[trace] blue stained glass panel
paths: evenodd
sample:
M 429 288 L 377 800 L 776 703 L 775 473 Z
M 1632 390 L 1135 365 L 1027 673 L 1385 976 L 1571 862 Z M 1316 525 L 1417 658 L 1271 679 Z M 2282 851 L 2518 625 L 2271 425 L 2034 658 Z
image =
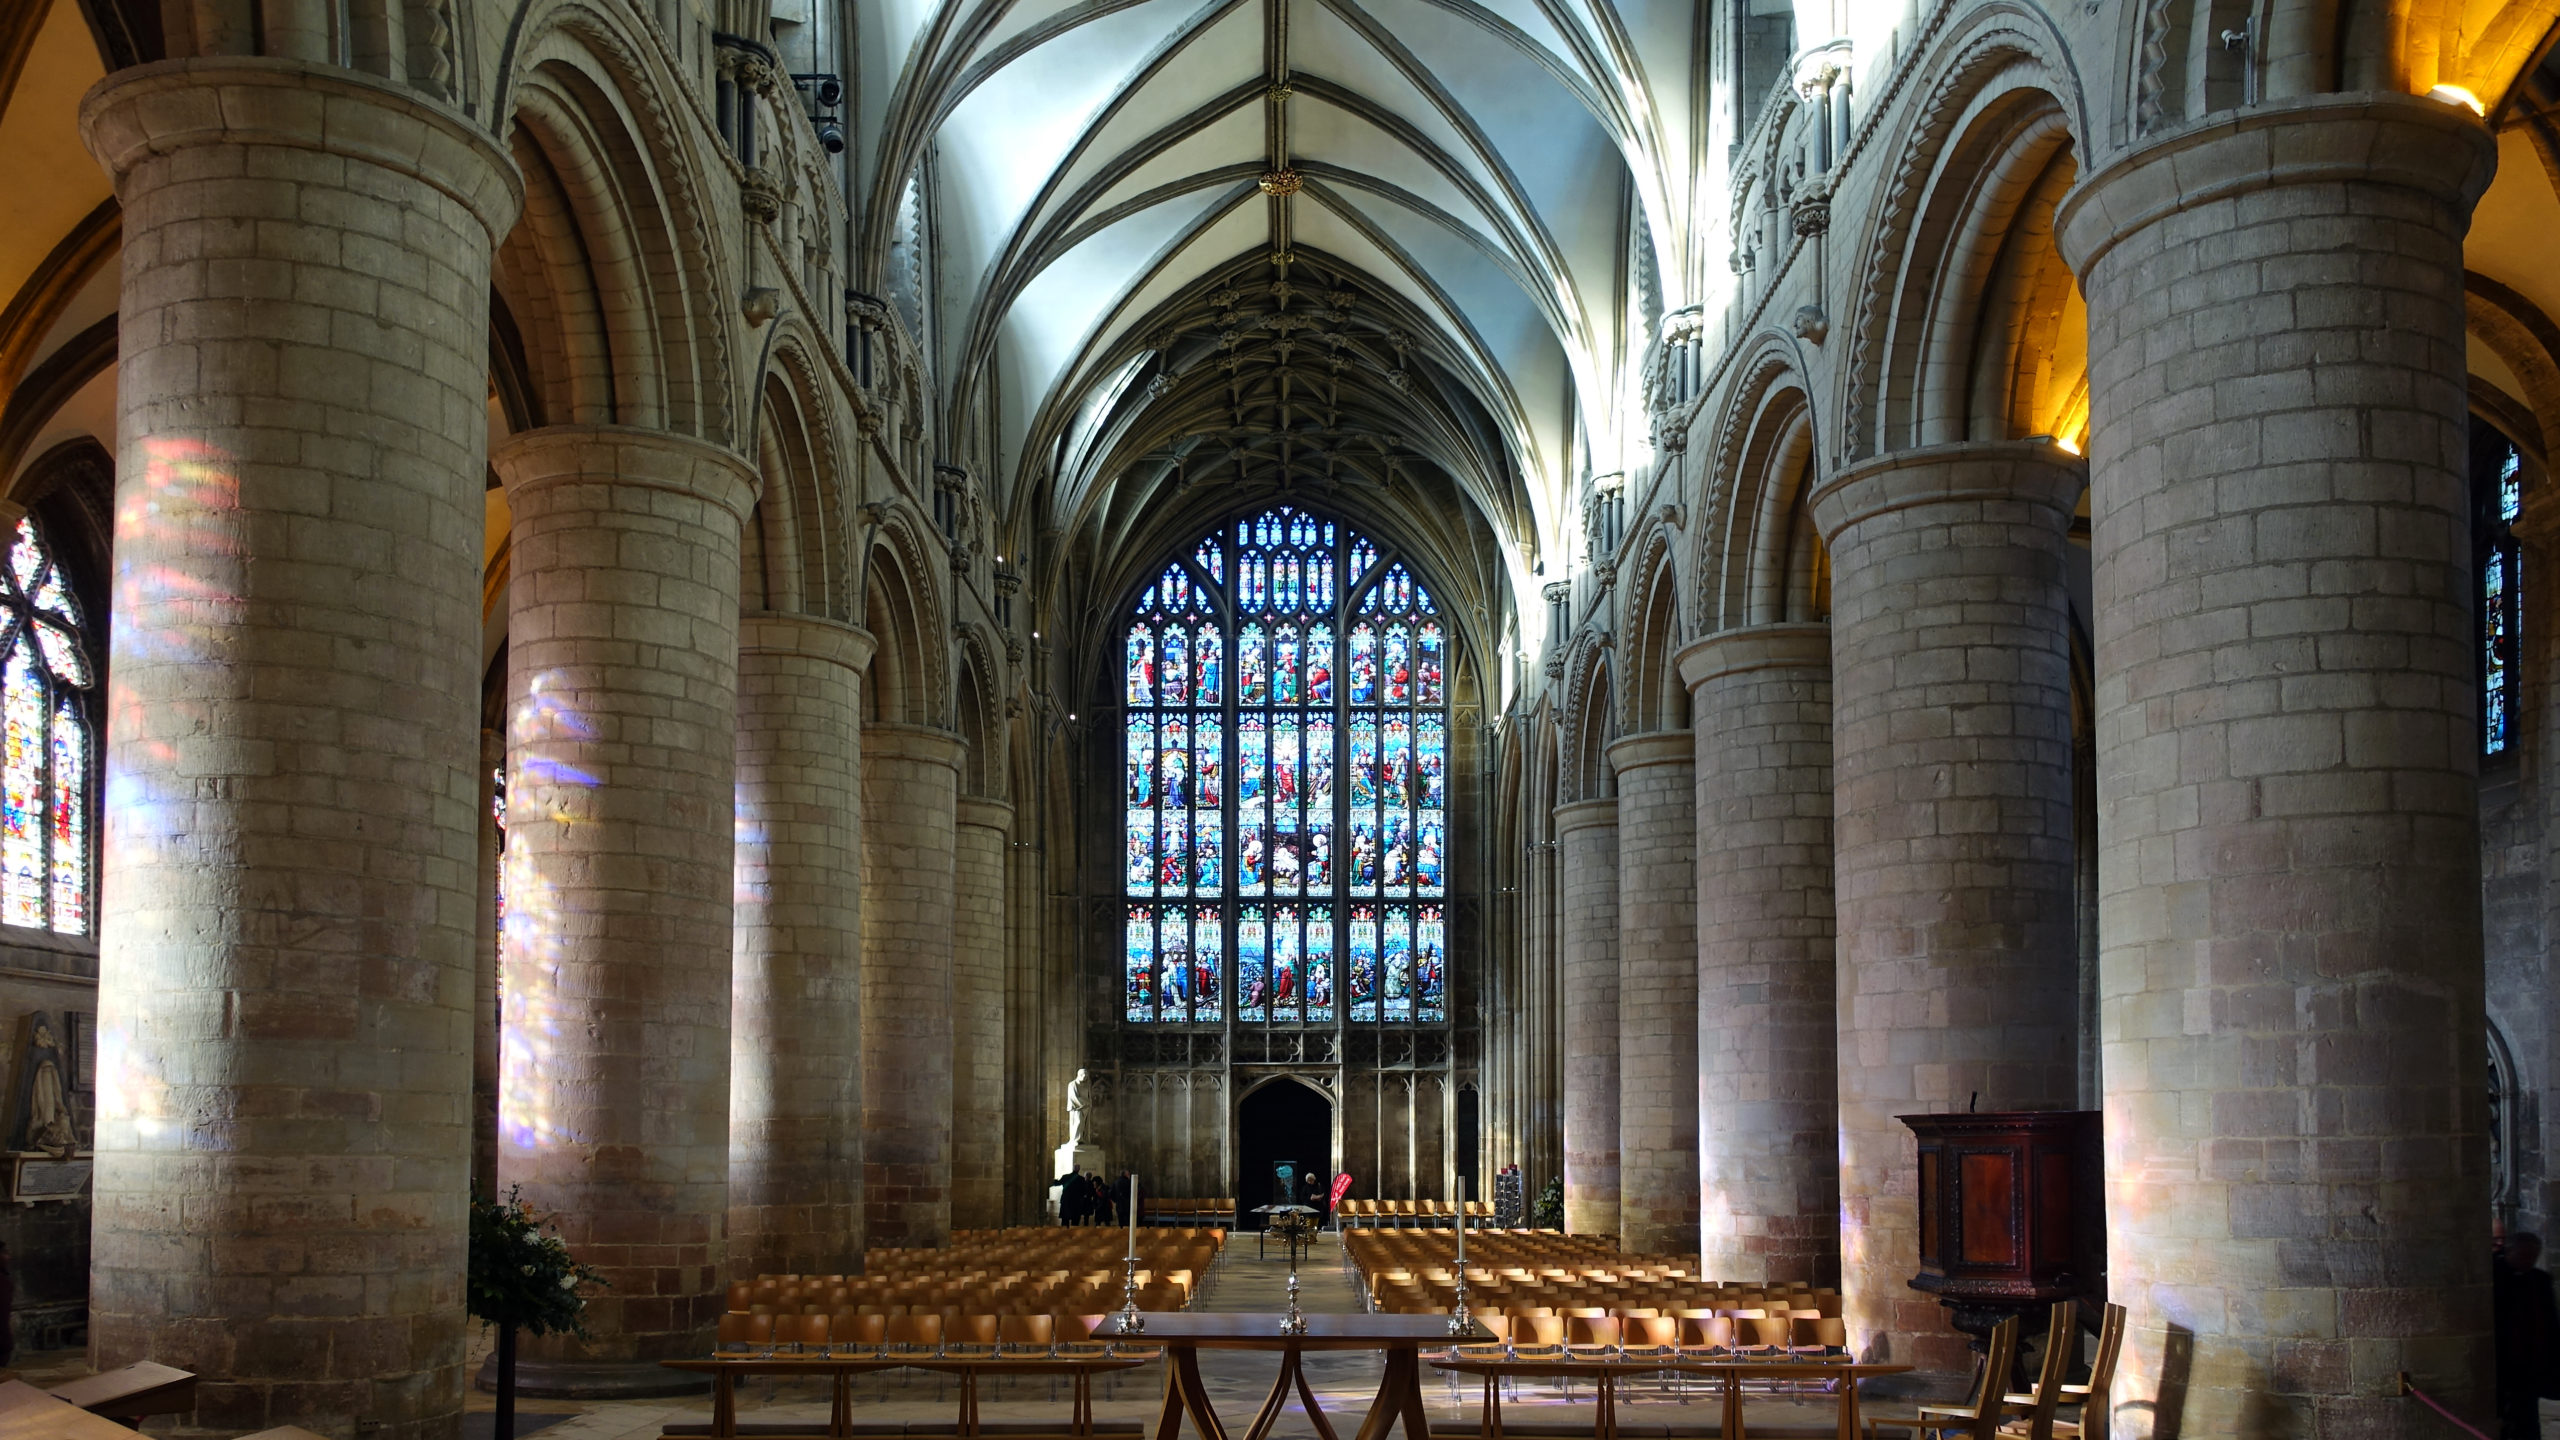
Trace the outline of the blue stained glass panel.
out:
M 1377 637 L 1374 627 L 1365 621 L 1354 625 L 1350 633 L 1348 700 L 1355 705 L 1376 704 L 1378 685 Z
M 1313 705 L 1330 705 L 1333 700 L 1333 652 L 1332 633 L 1329 626 L 1318 622 L 1308 628 L 1305 641 L 1306 703 Z
M 1133 808 L 1151 806 L 1155 793 L 1154 776 L 1156 759 L 1155 721 L 1153 715 L 1139 714 L 1129 720 L 1125 765 L 1126 779 L 1126 804 Z
M 1222 698 L 1222 682 L 1221 665 L 1223 640 L 1215 622 L 1202 624 L 1197 631 L 1194 654 L 1195 658 L 1194 703 L 1205 706 L 1218 705 Z
M 1262 800 L 1266 792 L 1268 739 L 1268 722 L 1262 715 L 1248 714 L 1240 720 L 1238 792 L 1240 801 L 1249 804 Z
M 1154 816 L 1152 810 L 1132 810 L 1128 819 L 1126 843 L 1126 887 L 1130 894 L 1149 895 L 1155 892 L 1154 836 Z
M 1421 894 L 1434 895 L 1441 893 L 1445 885 L 1446 825 L 1438 811 L 1423 811 L 1416 829 L 1415 850 L 1415 882 Z
M 1423 906 L 1418 913 L 1415 948 L 1415 985 L 1416 1019 L 1426 1023 L 1446 1020 L 1447 977 L 1445 924 L 1441 906 Z
M 1406 626 L 1396 623 L 1386 629 L 1382 665 L 1386 704 L 1403 705 L 1411 703 L 1412 695 L 1411 652 L 1410 636 Z
M 1166 894 L 1180 894 L 1186 889 L 1191 855 L 1188 816 L 1168 812 L 1162 818 L 1158 880 L 1160 891 Z
M 1193 925 L 1192 961 L 1195 973 L 1193 992 L 1193 1019 L 1213 1023 L 1222 1020 L 1224 1008 L 1223 923 L 1216 907 L 1204 906 L 1199 909 Z
M 1150 1021 L 1156 1018 L 1154 931 L 1154 913 L 1151 906 L 1131 906 L 1128 912 L 1125 929 L 1126 1018 L 1133 1021 Z
M 1271 915 L 1269 949 L 1271 1017 L 1276 1021 L 1297 1020 L 1302 1000 L 1298 916 L 1290 907 L 1275 907 Z
M 1238 647 L 1239 664 L 1238 681 L 1240 702 L 1249 705 L 1259 705 L 1267 702 L 1269 675 L 1265 630 L 1260 623 L 1249 623 L 1241 630 Z
M 1199 716 L 1195 726 L 1193 776 L 1196 809 L 1203 812 L 1215 811 L 1223 805 L 1223 722 L 1213 711 Z
M 1186 657 L 1188 645 L 1182 626 L 1167 626 L 1160 641 L 1159 666 L 1161 685 L 1162 703 L 1171 706 L 1186 705 L 1189 700 Z
M 1428 706 L 1445 704 L 1444 640 L 1440 625 L 1427 623 L 1420 627 L 1416 661 L 1417 703 Z
M 1373 906 L 1353 906 L 1348 927 L 1348 951 L 1350 1019 L 1354 1021 L 1373 1021 L 1378 1018 L 1379 945 L 1377 909 Z
M 1445 722 L 1436 715 L 1427 715 L 1419 722 L 1417 747 L 1419 776 L 1419 806 L 1426 808 L 1440 808 L 1446 804 L 1447 736 Z
M 1380 766 L 1380 792 L 1383 803 L 1390 808 L 1401 809 L 1412 803 L 1411 769 L 1412 735 L 1410 722 L 1402 715 L 1394 715 L 1386 721 L 1383 753 Z
M 1127 702 L 1135 707 L 1153 703 L 1155 671 L 1152 631 L 1141 622 L 1132 626 L 1127 639 L 1126 657 L 1127 677 Z
M 1212 820 L 1204 820 L 1195 834 L 1193 875 L 1195 893 L 1205 896 L 1215 895 L 1223 884 L 1221 863 L 1222 829 Z
M 1189 930 L 1186 907 L 1168 906 L 1163 909 L 1158 934 L 1159 1015 L 1165 1021 L 1176 1022 L 1187 1019 L 1193 976 L 1189 961 Z
M 1269 993 L 1265 910 L 1259 905 L 1247 905 L 1241 910 L 1237 926 L 1237 1013 L 1240 1021 L 1263 1021 L 1269 1018 Z
M 1335 991 L 1333 909 L 1319 905 L 1310 908 L 1307 914 L 1306 943 L 1306 1019 L 1313 1024 L 1334 1021 L 1334 995 Z
M 1290 705 L 1298 703 L 1298 686 L 1299 640 L 1296 627 L 1283 626 L 1275 631 L 1272 646 L 1271 702 L 1275 705 Z
M 1382 1017 L 1390 1021 L 1412 1019 L 1413 995 L 1411 912 L 1403 907 L 1391 907 L 1386 913 L 1382 937 Z

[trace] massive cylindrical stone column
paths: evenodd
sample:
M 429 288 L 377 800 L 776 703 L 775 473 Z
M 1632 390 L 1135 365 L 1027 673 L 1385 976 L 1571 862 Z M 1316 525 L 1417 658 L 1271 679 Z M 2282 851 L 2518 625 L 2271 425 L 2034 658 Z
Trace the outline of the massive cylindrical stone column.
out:
M 954 1089 L 954 964 L 956 809 L 964 743 L 949 730 L 875 721 L 864 727 L 862 871 L 862 1080 L 865 1236 L 871 1247 L 918 1248 L 945 1244 L 952 1224 Z
M 1609 757 L 1618 779 L 1618 841 L 1620 1229 L 1622 1250 L 1640 1254 L 1693 1253 L 1699 1232 L 1698 1144 L 1698 1009 L 1695 736 L 1682 729 L 1628 737 L 1610 746 Z
M 2191 1434 L 2441 1435 L 2443 1423 L 2399 1397 L 2399 1372 L 2465 1415 L 2489 1413 L 2484 1022 L 2476 774 L 2479 740 L 2467 501 L 2463 233 L 2494 160 L 2486 131 L 2466 110 L 2410 96 L 2362 95 L 2276 102 L 2190 130 L 2097 172 L 2060 209 L 2057 230 L 2089 297 L 2101 864 L 2101 974 L 2111 1293 L 2132 1311 L 2119 1395 L 2170 1407 L 2145 1422 Z
M 2084 481 L 2072 456 L 2039 443 L 1963 443 L 1927 447 L 1861 462 L 1819 486 L 1809 504 L 1834 558 L 1833 618 L 1839 1148 L 1844 1294 L 1853 1343 L 1872 1358 L 1955 1372 L 1968 1367 L 1967 1345 L 1931 1298 L 1907 1285 L 1919 1266 L 1915 1139 L 1898 1114 L 1959 1109 L 2068 1109 L 2075 1101 L 2076 932 L 2071 777 L 2067 529 Z
M 1004 1222 L 1004 1155 L 1006 1131 L 1007 993 L 1005 878 L 1013 809 L 1001 801 L 972 796 L 958 800 L 955 852 L 955 912 L 953 932 L 953 1085 L 952 1226 L 959 1228 L 993 1228 Z
M 528 1342 L 540 1362 L 527 1377 L 538 1388 L 647 1392 L 671 1387 L 657 1359 L 703 1353 L 722 1303 L 728 1213 L 730 1034 L 740 531 L 756 495 L 756 472 L 734 453 L 682 436 L 604 426 L 557 426 L 514 435 L 491 455 L 512 510 L 508 687 L 509 765 L 500 1180 L 535 1209 L 558 1214 L 563 1239 L 611 1285 L 589 1297 L 586 1337 Z
M 736 755 L 736 823 L 729 1141 L 729 1273 L 741 1278 L 763 1273 L 843 1273 L 861 1266 L 860 875 L 861 674 L 875 648 L 869 631 L 812 616 L 759 612 L 740 623 Z
M 1569 1233 L 1617 1236 L 1620 1222 L 1620 1157 L 1618 800 L 1613 797 L 1562 804 L 1554 811 L 1558 853 L 1558 914 L 1563 1052 L 1565 1223 Z
M 513 165 L 482 133 L 415 94 L 339 71 L 281 60 L 221 59 L 148 65 L 117 72 L 83 101 L 83 138 L 114 180 L 123 216 L 115 606 L 108 704 L 91 1335 L 99 1365 L 150 1358 L 202 1374 L 195 1424 L 227 1433 L 292 1423 L 334 1434 L 450 1435 L 462 1404 L 474 956 L 479 599 L 490 254 L 521 200 Z
M 1697 786 L 1697 1080 L 1701 1274 L 1743 1281 L 1837 1283 L 1840 1264 L 1834 917 L 1831 656 L 1828 624 L 1770 624 L 1721 632 L 1685 649 L 1678 657 L 1681 678 L 1691 688 Z

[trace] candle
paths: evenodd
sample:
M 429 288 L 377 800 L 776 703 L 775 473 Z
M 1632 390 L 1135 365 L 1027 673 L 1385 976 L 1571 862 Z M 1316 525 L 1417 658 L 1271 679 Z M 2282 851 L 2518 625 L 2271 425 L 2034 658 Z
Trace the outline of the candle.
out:
M 1468 1185 L 1462 1177 L 1460 1185 L 1460 1202 L 1458 1207 L 1457 1222 L 1456 1259 L 1458 1269 L 1463 1272 L 1465 1261 L 1465 1243 Z
M 1129 1258 L 1136 1258 L 1136 1244 L 1138 1220 L 1138 1180 L 1133 1171 L 1129 1177 L 1129 1231 L 1128 1254 Z

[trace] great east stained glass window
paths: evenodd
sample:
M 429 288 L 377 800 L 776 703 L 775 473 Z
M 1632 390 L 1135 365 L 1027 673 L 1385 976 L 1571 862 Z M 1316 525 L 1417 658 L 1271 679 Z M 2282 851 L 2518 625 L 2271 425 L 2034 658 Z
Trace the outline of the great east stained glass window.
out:
M 1160 573 L 1139 597 L 1123 640 L 1126 1018 L 1133 1022 L 1317 1025 L 1349 1021 L 1438 1023 L 1447 1020 L 1447 628 L 1435 602 L 1407 565 L 1335 522 L 1284 506 L 1224 525 Z
M 20 518 L 15 527 L 5 568 L 6 630 L 0 641 L 0 720 L 6 724 L 0 750 L 0 919 L 15 925 L 85 936 L 92 927 L 91 797 L 97 760 L 83 695 L 94 685 L 80 605 L 32 519 Z

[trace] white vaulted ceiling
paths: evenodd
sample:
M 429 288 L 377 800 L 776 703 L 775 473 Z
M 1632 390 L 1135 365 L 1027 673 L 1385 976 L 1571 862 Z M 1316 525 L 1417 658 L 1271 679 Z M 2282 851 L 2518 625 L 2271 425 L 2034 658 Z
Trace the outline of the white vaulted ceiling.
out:
M 947 425 L 992 400 L 995 487 L 1012 519 L 1077 532 L 1132 504 L 1115 486 L 1412 477 L 1464 491 L 1514 550 L 1550 542 L 1574 476 L 1624 465 L 1630 368 L 1640 362 L 1645 312 L 1681 305 L 1697 123 L 1692 93 L 1703 10 L 1688 0 L 890 0 L 857 6 L 859 175 L 868 289 L 884 290 L 908 185 L 921 172 L 933 242 L 925 317 Z M 1302 188 L 1275 198 L 1258 182 L 1285 167 Z

